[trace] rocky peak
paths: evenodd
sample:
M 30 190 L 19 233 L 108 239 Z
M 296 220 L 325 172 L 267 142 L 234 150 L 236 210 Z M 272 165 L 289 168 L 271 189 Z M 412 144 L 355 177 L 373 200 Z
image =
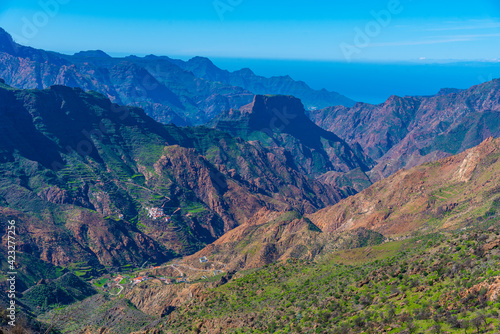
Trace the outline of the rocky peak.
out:
M 309 174 L 317 176 L 331 170 L 340 171 L 347 171 L 360 167 L 364 171 L 372 162 L 365 159 L 364 153 L 349 147 L 346 143 L 333 133 L 320 128 L 309 119 L 301 100 L 292 96 L 282 95 L 256 95 L 252 103 L 237 110 L 228 111 L 221 114 L 211 122 L 210 126 L 245 139 L 258 138 L 265 145 L 285 148 L 294 159 L 294 163 Z
M 208 77 L 215 81 L 220 81 L 220 82 L 224 81 L 224 77 L 228 74 L 228 72 L 220 69 L 208 58 L 202 57 L 197 56 L 189 60 L 186 64 L 189 68 L 188 70 L 194 74 L 203 78 Z
M 287 133 L 304 140 L 306 136 L 308 140 L 318 135 L 317 129 L 322 133 L 326 131 L 320 129 L 307 117 L 304 106 L 301 100 L 292 96 L 280 95 L 256 95 L 252 103 L 241 108 L 239 116 L 239 121 L 246 123 L 249 131 L 260 131 L 268 134 L 272 132 L 275 133 Z M 233 115 L 233 121 L 235 120 Z
M 278 95 L 256 95 L 253 101 L 250 105 L 250 108 L 245 108 L 246 110 L 250 110 L 252 114 L 256 117 L 267 119 L 270 117 L 287 118 L 291 117 L 295 118 L 299 116 L 305 116 L 305 110 L 301 100 L 292 96 Z
M 452 94 L 457 94 L 465 90 L 461 89 L 453 88 L 443 88 L 436 94 L 438 96 L 442 96 Z
M 406 97 L 401 97 L 396 95 L 392 95 L 387 99 L 383 105 L 387 107 L 414 107 L 419 104 L 417 103 L 421 100 L 420 99 L 419 97 L 410 97 L 412 96 Z
M 243 76 L 247 77 L 248 76 L 252 76 L 256 75 L 254 73 L 251 69 L 247 68 L 242 68 L 244 69 L 241 69 L 235 72 L 236 73 Z
M 197 66 L 206 68 L 207 69 L 217 69 L 217 68 L 209 58 L 197 56 L 190 59 L 188 62 Z
M 108 54 L 101 50 L 89 50 L 87 51 L 81 51 L 77 53 L 74 54 L 75 57 L 90 58 L 112 58 Z

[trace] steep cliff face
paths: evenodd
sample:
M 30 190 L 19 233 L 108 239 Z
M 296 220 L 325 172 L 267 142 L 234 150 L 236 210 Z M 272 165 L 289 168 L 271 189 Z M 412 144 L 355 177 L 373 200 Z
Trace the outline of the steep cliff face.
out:
M 318 209 L 337 202 L 346 195 L 340 190 L 310 179 L 294 168 L 283 151 L 271 152 L 257 143 L 249 143 L 216 130 L 204 128 L 180 128 L 157 123 L 139 109 L 115 105 L 98 93 L 86 93 L 77 88 L 53 86 L 46 90 L 19 90 L 0 83 L 0 170 L 0 202 L 2 218 L 19 220 L 23 235 L 20 247 L 34 256 L 57 265 L 85 262 L 113 266 L 141 263 L 145 261 L 162 262 L 172 257 L 175 253 L 186 254 L 194 252 L 250 218 L 261 209 L 284 210 L 294 209 L 304 213 L 311 213 Z
M 315 224 L 324 231 L 343 231 L 356 229 L 361 227 L 377 231 L 385 235 L 405 235 L 420 231 L 426 233 L 442 229 L 455 229 L 496 217 L 500 212 L 499 168 L 500 140 L 489 138 L 481 144 L 458 155 L 442 159 L 436 162 L 419 166 L 409 170 L 403 170 L 377 183 L 356 195 L 342 201 L 335 205 L 307 216 Z
M 315 177 L 329 171 L 347 172 L 357 168 L 367 171 L 373 162 L 356 147 L 351 147 L 333 133 L 329 132 L 318 127 L 306 116 L 304 108 L 300 100 L 291 96 L 268 96 L 257 95 L 252 103 L 237 110 L 231 110 L 223 113 L 213 120 L 209 125 L 215 128 L 249 140 L 258 140 L 266 147 L 279 149 L 284 148 L 291 161 L 303 172 L 311 176 Z
M 500 136 L 500 80 L 495 80 L 464 90 L 443 90 L 434 97 L 391 97 L 385 103 L 378 105 L 359 103 L 352 108 L 334 107 L 309 112 L 311 119 L 320 126 L 337 134 L 351 144 L 359 144 L 368 155 L 379 163 L 370 174 L 371 179 L 377 180 L 392 174 L 404 167 L 410 168 L 420 164 L 458 153 L 477 145 L 490 136 L 496 137 Z

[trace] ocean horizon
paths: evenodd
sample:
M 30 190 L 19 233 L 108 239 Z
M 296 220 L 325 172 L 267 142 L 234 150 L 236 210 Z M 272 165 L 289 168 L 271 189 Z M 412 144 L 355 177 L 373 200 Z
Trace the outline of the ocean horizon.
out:
M 391 95 L 406 96 L 424 96 L 435 95 L 443 88 L 452 88 L 465 89 L 500 77 L 500 62 L 471 62 L 430 63 L 415 63 L 407 62 L 381 63 L 355 62 L 349 63 L 337 61 L 282 60 L 260 59 L 221 58 L 210 58 L 216 66 L 226 70 L 233 71 L 249 67 L 255 74 L 268 77 L 288 75 L 294 79 L 306 82 L 309 86 L 315 89 L 325 89 L 342 94 L 356 101 L 374 104 L 384 103 Z

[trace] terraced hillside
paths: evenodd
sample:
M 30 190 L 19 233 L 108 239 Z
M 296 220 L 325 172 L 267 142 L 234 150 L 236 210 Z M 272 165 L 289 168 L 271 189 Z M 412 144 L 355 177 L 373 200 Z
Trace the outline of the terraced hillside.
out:
M 293 168 L 284 154 L 269 151 L 257 143 L 248 143 L 216 130 L 204 128 L 181 128 L 163 125 L 148 117 L 141 109 L 117 106 L 100 94 L 62 86 L 54 86 L 45 90 L 20 90 L 0 83 L 0 219 L 2 224 L 15 219 L 22 239 L 18 247 L 22 252 L 56 265 L 67 266 L 75 263 L 84 270 L 89 266 L 95 269 L 100 265 L 111 267 L 130 265 L 139 266 L 147 260 L 151 263 L 163 262 L 179 254 L 193 253 L 251 217 L 264 207 L 276 210 L 297 210 L 302 213 L 309 213 L 336 202 L 346 195 L 342 191 L 310 179 Z

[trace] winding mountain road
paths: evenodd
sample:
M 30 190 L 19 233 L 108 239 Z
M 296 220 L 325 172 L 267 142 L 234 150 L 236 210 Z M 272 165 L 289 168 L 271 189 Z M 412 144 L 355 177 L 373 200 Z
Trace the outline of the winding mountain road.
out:
M 119 296 L 123 290 L 125 288 L 119 283 L 115 284 L 121 289 L 115 294 L 110 293 L 111 296 Z
M 179 272 L 181 276 L 184 276 L 184 273 L 178 268 L 173 264 L 171 265 L 167 265 L 167 267 L 171 267 L 175 270 Z

